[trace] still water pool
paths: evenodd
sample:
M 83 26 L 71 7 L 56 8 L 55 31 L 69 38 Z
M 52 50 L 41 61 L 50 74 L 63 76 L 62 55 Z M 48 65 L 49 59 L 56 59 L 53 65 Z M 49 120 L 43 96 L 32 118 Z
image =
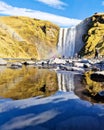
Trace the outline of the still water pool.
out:
M 103 130 L 104 128 L 104 105 L 100 102 L 94 99 L 86 93 L 85 87 L 86 87 L 85 79 L 84 75 L 77 73 L 62 71 L 57 71 L 49 69 L 40 69 L 33 67 L 27 67 L 25 66 L 20 69 L 12 69 L 5 67 L 0 67 L 0 97 L 1 95 L 0 104 L 0 130 L 93 130 L 91 129 L 98 130 Z
M 56 71 L 52 69 L 43 69 L 37 68 L 33 66 L 23 66 L 22 68 L 18 69 L 12 69 L 5 67 L 0 66 L 0 97 L 6 98 L 10 98 L 16 100 L 22 99 L 39 96 L 46 97 L 54 94 L 59 91 L 64 92 L 74 92 L 74 94 L 81 98 L 81 99 L 96 103 L 103 102 L 103 100 L 95 99 L 86 91 L 86 85 L 87 87 L 85 76 L 81 74 L 76 72 L 62 71 Z M 99 85 L 99 83 L 95 83 L 98 85 Z

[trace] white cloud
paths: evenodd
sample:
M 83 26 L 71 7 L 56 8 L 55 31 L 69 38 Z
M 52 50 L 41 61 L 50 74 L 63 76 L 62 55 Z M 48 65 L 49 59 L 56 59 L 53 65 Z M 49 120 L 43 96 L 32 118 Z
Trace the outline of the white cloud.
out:
M 55 8 L 59 9 L 63 9 L 65 8 L 63 7 L 68 5 L 60 0 L 38 0 L 36 1 L 41 2 Z
M 0 2 L 0 14 L 10 15 L 19 16 L 27 16 L 33 18 L 41 19 L 43 20 L 47 20 L 57 24 L 60 26 L 63 26 L 68 27 L 76 25 L 82 21 L 76 19 L 72 19 L 65 17 L 53 14 L 48 13 L 35 10 L 34 10 L 23 8 L 14 7 L 5 3 L 1 1 Z

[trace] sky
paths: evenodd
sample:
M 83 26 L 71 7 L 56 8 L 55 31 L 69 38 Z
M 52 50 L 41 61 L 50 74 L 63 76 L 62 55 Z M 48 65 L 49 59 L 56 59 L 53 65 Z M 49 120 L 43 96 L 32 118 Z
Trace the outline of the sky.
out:
M 99 12 L 104 12 L 104 0 L 0 0 L 0 15 L 3 16 L 9 16 L 7 15 L 16 16 L 28 16 L 32 18 L 34 18 L 51 21 L 52 22 L 60 26 L 61 27 L 69 27 L 77 25 L 79 23 L 86 18 L 92 16 L 94 13 Z

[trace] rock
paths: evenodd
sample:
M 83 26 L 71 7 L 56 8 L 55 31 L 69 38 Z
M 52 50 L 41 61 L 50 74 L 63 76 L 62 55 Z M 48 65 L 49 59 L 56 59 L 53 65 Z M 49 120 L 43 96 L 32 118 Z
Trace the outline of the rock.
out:
M 86 68 L 90 68 L 91 66 L 92 65 L 88 63 L 84 63 L 83 67 Z
M 93 71 L 101 71 L 99 70 L 101 69 L 96 66 L 92 66 L 91 69 Z
M 2 66 L 7 65 L 7 61 L 6 61 L 2 59 L 0 59 L 0 66 Z
M 69 71 L 72 71 L 72 68 L 69 66 L 63 65 L 59 65 L 59 68 L 58 69 Z
M 100 70 L 104 70 L 104 61 L 99 61 L 99 62 L 95 64 L 99 69 L 100 67 Z
M 98 82 L 104 82 L 104 71 L 99 71 L 92 73 L 90 76 L 91 80 Z
M 84 67 L 84 63 L 80 63 L 76 62 L 73 64 L 75 67 Z
M 85 73 L 84 72 L 86 71 L 82 68 L 76 67 L 71 67 L 73 72 L 74 71 Z
M 22 67 L 22 64 L 18 62 L 14 62 L 16 63 L 12 63 L 11 66 L 15 66 Z
M 34 65 L 36 63 L 33 61 L 26 61 L 21 64 L 28 65 Z
M 88 59 L 82 59 L 81 58 L 80 63 L 90 63 Z
M 64 59 L 55 58 L 55 59 L 50 61 L 50 64 L 56 64 L 54 63 L 59 64 L 66 64 L 66 60 Z

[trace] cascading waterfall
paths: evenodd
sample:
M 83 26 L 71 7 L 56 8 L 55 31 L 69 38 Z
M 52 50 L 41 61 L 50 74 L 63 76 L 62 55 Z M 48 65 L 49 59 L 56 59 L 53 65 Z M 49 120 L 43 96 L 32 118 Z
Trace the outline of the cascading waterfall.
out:
M 59 36 L 58 47 L 58 51 L 61 56 L 69 57 L 73 57 L 75 53 L 75 45 L 76 31 L 76 27 L 73 27 L 69 28 L 60 28 Z
M 61 91 L 68 92 L 66 91 L 70 92 L 74 90 L 74 74 L 72 73 L 57 73 L 58 81 L 58 82 L 59 91 Z

